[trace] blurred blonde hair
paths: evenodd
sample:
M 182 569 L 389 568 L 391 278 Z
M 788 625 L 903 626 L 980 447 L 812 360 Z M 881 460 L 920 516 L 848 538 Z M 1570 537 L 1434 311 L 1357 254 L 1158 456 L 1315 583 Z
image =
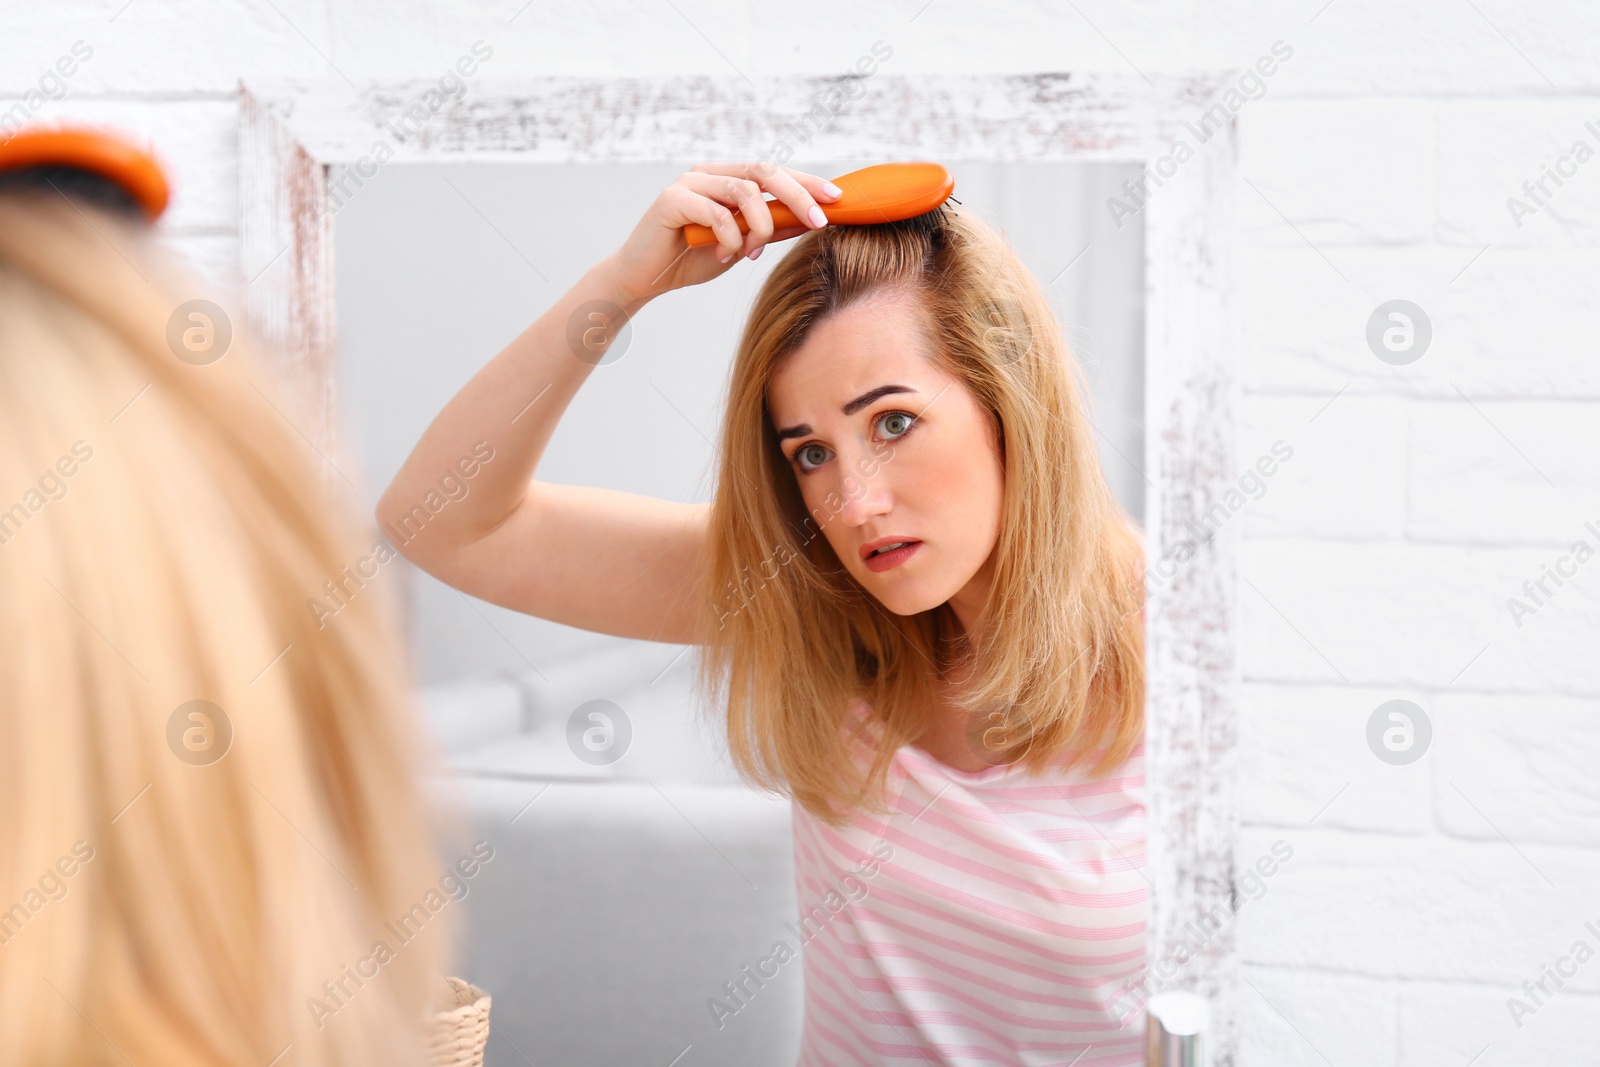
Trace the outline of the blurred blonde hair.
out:
M 968 643 L 974 654 L 970 688 L 958 701 L 984 728 L 985 760 L 1022 763 L 1032 773 L 1084 763 L 1100 774 L 1127 758 L 1143 736 L 1142 548 L 1136 528 L 1109 488 L 1099 464 L 1079 371 L 1041 287 L 1003 238 L 974 216 L 949 208 L 899 224 L 829 227 L 803 235 L 770 274 L 755 300 L 736 354 L 722 431 L 721 458 L 711 522 L 698 679 L 712 706 L 725 706 L 731 757 L 743 776 L 761 787 L 788 791 L 810 814 L 838 826 L 856 806 L 884 810 L 881 790 L 896 749 L 921 737 L 936 701 L 951 639 L 960 630 L 948 605 L 912 616 L 896 617 L 877 606 L 837 559 L 820 528 L 838 514 L 807 514 L 792 468 L 782 454 L 765 398 L 774 369 L 822 318 L 886 290 L 908 291 L 920 301 L 939 364 L 968 387 L 993 417 L 1005 459 L 1005 492 L 992 589 Z M 846 715 L 857 697 L 872 708 L 873 760 L 863 774 L 851 757 Z
M 168 317 L 197 291 L 144 228 L 54 194 L 0 194 L 0 711 L 0 1063 L 226 1065 L 414 1063 L 432 982 L 443 972 L 452 916 L 446 909 L 404 945 L 384 929 L 438 881 L 445 826 L 420 793 L 425 751 L 411 717 L 408 674 L 376 583 L 319 626 L 306 601 L 372 546 L 347 503 L 325 492 L 306 442 L 289 424 L 234 315 L 234 345 L 220 361 L 199 367 L 176 357 L 167 340 Z M 232 726 L 232 745 L 216 763 L 186 763 L 168 737 L 175 710 L 197 698 L 219 706 Z M 381 938 L 394 950 L 372 977 L 348 978 Z M 338 1009 L 330 1016 L 312 1010 L 312 997 Z M 180 714 L 179 731 L 204 725 Z

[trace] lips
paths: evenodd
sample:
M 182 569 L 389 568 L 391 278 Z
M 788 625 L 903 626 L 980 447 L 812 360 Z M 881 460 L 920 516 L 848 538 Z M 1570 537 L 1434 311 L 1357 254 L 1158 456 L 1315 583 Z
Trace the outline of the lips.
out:
M 906 561 L 919 549 L 922 542 L 913 538 L 896 535 L 891 535 L 874 540 L 861 546 L 860 550 L 861 558 L 869 570 L 879 572 L 891 569 Z
M 917 543 L 917 539 L 902 535 L 888 535 L 863 544 L 859 550 L 861 559 L 865 560 L 882 550 L 886 550 L 898 545 Z

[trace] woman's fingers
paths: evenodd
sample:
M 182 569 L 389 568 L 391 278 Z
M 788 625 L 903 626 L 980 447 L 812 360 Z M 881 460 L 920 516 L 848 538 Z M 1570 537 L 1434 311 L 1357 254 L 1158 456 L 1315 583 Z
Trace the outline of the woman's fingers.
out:
M 718 257 L 721 262 L 735 254 L 746 255 L 771 240 L 774 228 L 774 221 L 758 183 L 731 175 L 720 175 L 691 171 L 680 178 L 684 185 L 725 205 L 738 208 L 748 228 L 748 234 L 735 246 L 726 246 L 719 241 Z
M 837 199 L 838 191 L 830 182 L 815 175 L 765 162 L 749 163 L 704 163 L 695 165 L 691 172 L 714 174 L 753 181 L 791 209 L 797 217 L 810 228 L 817 229 L 827 224 L 819 201 L 831 202 Z
M 786 240 L 827 223 L 822 217 L 807 218 L 818 200 L 830 204 L 835 198 L 824 178 L 764 163 L 700 164 L 675 179 L 659 195 L 612 258 L 615 277 L 626 290 L 644 300 L 685 285 L 697 284 L 717 275 L 739 253 L 754 259 L 769 242 Z M 710 228 L 718 247 L 706 254 L 687 247 L 682 228 L 691 222 Z M 769 192 L 796 213 L 801 223 L 779 228 L 765 194 Z M 741 218 L 748 233 L 740 231 Z
M 841 192 L 825 179 L 818 176 L 784 167 L 774 167 L 763 186 L 792 209 L 798 219 L 815 229 L 827 225 L 827 220 L 821 206 L 821 202 L 831 202 L 837 199 Z
M 717 254 L 719 259 L 741 247 L 744 239 L 729 207 L 704 193 L 691 188 L 687 181 L 690 175 L 683 175 L 662 194 L 663 203 L 671 209 L 670 222 L 674 219 L 706 225 L 713 230 L 718 244 Z

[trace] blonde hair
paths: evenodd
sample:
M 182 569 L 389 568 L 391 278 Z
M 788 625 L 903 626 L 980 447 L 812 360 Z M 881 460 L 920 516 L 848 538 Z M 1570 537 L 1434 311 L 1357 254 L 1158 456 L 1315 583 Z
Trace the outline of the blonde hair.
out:
M 332 619 L 318 620 L 306 602 L 370 547 L 347 504 L 324 491 L 310 448 L 279 410 L 285 405 L 251 357 L 237 317 L 231 351 L 206 366 L 179 359 L 168 340 L 169 318 L 196 290 L 143 227 L 56 195 L 0 194 L 0 605 L 0 1019 L 0 1063 L 236 1065 L 416 1062 L 432 984 L 443 971 L 452 915 L 441 914 L 403 945 L 383 924 L 405 914 L 439 879 L 444 826 L 420 793 L 425 750 L 412 721 L 408 674 L 379 587 L 360 591 Z M 392 958 L 366 965 L 379 941 L 389 942 Z
M 774 367 L 826 316 L 888 290 L 909 292 L 920 302 L 939 365 L 963 382 L 993 417 L 1005 461 L 1005 494 L 991 590 L 972 633 L 961 638 L 973 655 L 970 687 L 957 704 L 983 724 L 993 763 L 1020 762 L 1031 773 L 1088 762 L 1101 774 L 1128 757 L 1143 735 L 1142 551 L 1136 529 L 1113 495 L 1100 469 L 1078 369 L 1041 288 L 1002 237 L 972 215 L 949 208 L 899 224 L 830 227 L 803 235 L 770 274 L 753 305 L 733 365 L 709 540 L 698 682 L 714 706 L 725 706 L 731 758 L 743 777 L 760 787 L 787 792 L 811 813 L 837 827 L 859 806 L 884 811 L 881 791 L 895 750 L 921 736 L 939 692 L 946 650 L 959 628 L 947 604 L 913 616 L 893 616 L 877 605 L 840 563 L 820 530 L 839 510 L 808 514 L 765 404 Z M 849 704 L 858 697 L 870 705 L 873 759 L 863 772 L 850 754 L 863 732 L 845 734 Z

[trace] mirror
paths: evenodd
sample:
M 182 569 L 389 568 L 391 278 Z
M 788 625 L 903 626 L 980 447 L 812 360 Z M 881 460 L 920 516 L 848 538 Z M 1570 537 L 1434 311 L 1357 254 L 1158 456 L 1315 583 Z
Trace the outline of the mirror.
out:
M 744 789 L 689 686 L 692 652 L 681 646 L 617 639 L 518 614 L 466 596 L 396 558 L 384 580 L 406 582 L 410 635 L 424 705 L 445 748 L 462 797 L 497 856 L 465 902 L 471 926 L 462 972 L 495 997 L 490 1063 L 792 1063 L 801 1039 L 802 962 L 762 963 L 796 909 L 788 804 Z M 335 219 L 338 387 L 349 450 L 362 463 L 369 508 L 443 405 L 475 372 L 625 237 L 654 198 L 688 163 L 407 163 L 390 167 L 341 207 Z M 1101 466 L 1124 507 L 1141 522 L 1153 483 L 1145 474 L 1145 250 L 1141 216 L 1116 220 L 1106 206 L 1141 169 L 1130 163 L 947 162 L 956 178 L 956 198 L 1001 230 L 1046 289 L 1092 396 Z M 538 478 L 687 501 L 709 501 L 723 390 L 744 318 L 761 282 L 793 243 L 785 242 L 709 283 L 672 292 L 647 305 L 571 402 L 544 456 Z M 598 700 L 614 743 L 606 759 L 588 760 L 572 742 L 573 715 Z M 793 165 L 827 177 L 845 173 L 861 163 L 798 159 Z

